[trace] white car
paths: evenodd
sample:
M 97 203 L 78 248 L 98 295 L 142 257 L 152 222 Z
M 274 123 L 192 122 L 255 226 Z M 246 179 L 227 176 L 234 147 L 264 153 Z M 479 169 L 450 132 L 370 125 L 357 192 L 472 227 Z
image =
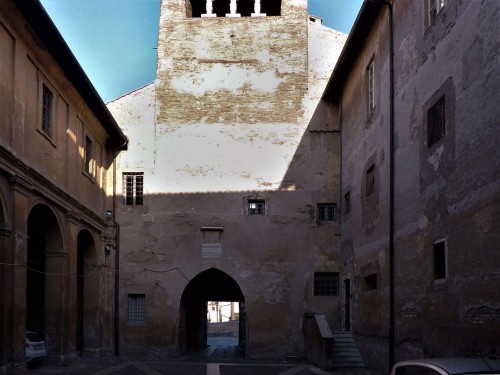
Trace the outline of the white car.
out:
M 392 369 L 391 375 L 460 375 L 483 374 L 500 374 L 500 361 L 476 358 L 429 358 L 425 359 L 413 360 L 400 362 L 394 365 Z
M 47 350 L 46 350 L 44 341 L 40 337 L 36 332 L 28 331 L 26 333 L 26 353 L 25 355 L 26 359 L 26 363 L 30 364 L 38 362 L 46 358 L 47 354 Z

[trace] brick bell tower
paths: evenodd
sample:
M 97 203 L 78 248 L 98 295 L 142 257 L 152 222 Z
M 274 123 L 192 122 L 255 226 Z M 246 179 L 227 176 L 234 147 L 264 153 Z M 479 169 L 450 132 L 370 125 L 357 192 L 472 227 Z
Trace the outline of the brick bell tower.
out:
M 162 0 L 159 33 L 156 96 L 157 101 L 156 124 L 176 128 L 184 124 L 204 123 L 209 124 L 232 124 L 281 123 L 296 124 L 301 122 L 304 114 L 303 99 L 307 92 L 308 78 L 307 54 L 308 32 L 307 0 Z

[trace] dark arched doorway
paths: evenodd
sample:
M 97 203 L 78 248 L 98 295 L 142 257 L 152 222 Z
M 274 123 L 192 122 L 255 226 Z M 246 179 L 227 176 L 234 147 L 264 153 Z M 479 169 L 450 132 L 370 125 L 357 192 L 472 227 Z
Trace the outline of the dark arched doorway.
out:
M 35 332 L 44 337 L 49 350 L 58 346 L 56 337 L 60 337 L 60 325 L 61 303 L 63 279 L 63 267 L 60 260 L 64 258 L 63 243 L 59 224 L 52 210 L 47 206 L 40 204 L 33 207 L 28 217 L 27 279 L 26 308 L 26 330 Z
M 84 348 L 96 348 L 100 346 L 99 337 L 100 326 L 98 313 L 99 291 L 99 274 L 97 262 L 97 252 L 94 239 L 88 230 L 83 230 L 78 233 L 77 242 L 77 313 L 76 338 L 76 347 L 77 353 L 81 355 Z
M 246 336 L 245 331 L 245 316 L 244 297 L 240 288 L 234 279 L 227 274 L 214 268 L 211 268 L 199 274 L 188 283 L 182 295 L 181 302 L 180 339 L 181 351 L 186 352 L 199 352 L 205 350 L 207 339 L 207 303 L 210 301 L 230 301 L 239 303 L 239 339 L 238 346 L 240 349 L 237 353 L 244 353 L 245 339 Z

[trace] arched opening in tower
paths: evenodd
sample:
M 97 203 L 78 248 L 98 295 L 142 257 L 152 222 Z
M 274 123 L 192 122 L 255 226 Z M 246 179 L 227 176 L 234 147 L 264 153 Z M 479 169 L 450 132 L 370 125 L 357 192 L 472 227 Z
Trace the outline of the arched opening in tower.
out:
M 242 291 L 234 279 L 223 271 L 212 268 L 199 274 L 189 282 L 184 291 L 181 299 L 180 338 L 181 352 L 201 352 L 209 349 L 211 354 L 216 357 L 219 350 L 227 355 L 228 351 L 235 356 L 244 356 L 246 333 L 245 301 Z M 219 323 L 220 331 L 209 325 Z M 233 310 L 231 315 L 231 305 Z

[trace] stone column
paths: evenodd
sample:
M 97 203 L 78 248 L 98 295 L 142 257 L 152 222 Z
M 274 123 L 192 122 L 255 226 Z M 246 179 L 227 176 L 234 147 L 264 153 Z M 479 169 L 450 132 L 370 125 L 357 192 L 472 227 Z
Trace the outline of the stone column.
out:
M 265 13 L 261 13 L 261 0 L 255 0 L 254 7 L 254 13 L 251 14 L 251 17 L 265 17 L 266 15 Z
M 237 0 L 230 0 L 230 13 L 225 15 L 227 16 L 225 17 L 241 17 L 241 14 L 237 13 Z
M 206 17 L 204 18 L 212 17 L 216 17 L 216 14 L 213 13 L 213 0 L 206 0 L 206 13 L 201 15 L 201 17 Z
M 11 210 L 13 239 L 11 238 L 11 247 L 6 254 L 8 263 L 14 265 L 8 269 L 6 276 L 10 279 L 9 284 L 1 287 L 10 288 L 5 290 L 7 299 L 9 316 L 7 317 L 10 330 L 8 337 L 8 350 L 12 353 L 13 365 L 16 371 L 22 372 L 26 368 L 25 359 L 26 304 L 27 280 L 27 269 L 26 269 L 28 240 L 27 233 L 27 220 L 29 212 L 29 196 L 31 188 L 31 184 L 23 178 L 16 176 L 9 178 L 11 194 Z
M 77 245 L 78 227 L 80 219 L 78 215 L 73 212 L 66 212 L 65 232 L 64 234 L 65 240 L 64 242 L 65 246 L 64 250 L 66 263 L 65 266 L 64 283 L 66 286 L 64 292 L 67 296 L 64 306 L 64 317 L 66 321 L 66 331 L 63 335 L 63 340 L 62 344 L 64 360 L 65 363 L 71 362 L 77 359 L 76 346 L 77 303 Z

